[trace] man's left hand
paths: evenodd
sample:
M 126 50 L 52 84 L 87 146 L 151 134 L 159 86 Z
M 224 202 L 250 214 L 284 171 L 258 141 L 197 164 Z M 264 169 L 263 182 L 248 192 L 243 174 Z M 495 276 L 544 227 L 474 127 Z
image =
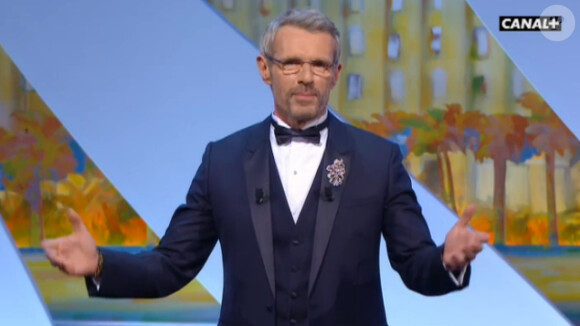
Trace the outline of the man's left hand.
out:
M 454 272 L 459 271 L 472 261 L 483 248 L 483 244 L 489 242 L 489 234 L 469 229 L 469 223 L 475 211 L 475 205 L 470 205 L 463 213 L 459 220 L 449 232 L 446 236 L 443 254 L 443 262 L 447 269 Z

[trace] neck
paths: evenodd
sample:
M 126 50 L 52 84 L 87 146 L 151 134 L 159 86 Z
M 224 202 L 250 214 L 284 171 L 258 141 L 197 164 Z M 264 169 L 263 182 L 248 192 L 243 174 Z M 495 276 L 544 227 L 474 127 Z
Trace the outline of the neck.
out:
M 298 120 L 292 119 L 288 117 L 282 116 L 275 111 L 274 111 L 273 115 L 279 119 L 282 122 L 292 129 L 305 129 L 312 126 L 319 124 L 327 118 L 328 113 L 327 109 L 321 114 L 312 119 L 304 120 Z

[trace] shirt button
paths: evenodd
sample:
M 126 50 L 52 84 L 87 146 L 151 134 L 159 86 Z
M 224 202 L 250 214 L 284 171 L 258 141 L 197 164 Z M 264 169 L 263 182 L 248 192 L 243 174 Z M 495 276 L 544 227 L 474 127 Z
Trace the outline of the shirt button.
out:
M 293 172 L 294 175 L 297 175 L 297 171 L 295 169 Z

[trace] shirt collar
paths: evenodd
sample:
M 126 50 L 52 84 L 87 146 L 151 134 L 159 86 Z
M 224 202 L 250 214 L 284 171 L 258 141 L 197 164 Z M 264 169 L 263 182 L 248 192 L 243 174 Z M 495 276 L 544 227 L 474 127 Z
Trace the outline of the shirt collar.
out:
M 308 122 L 302 129 L 306 129 L 310 127 L 315 126 L 323 122 L 327 119 L 328 115 L 328 111 L 327 109 L 323 115 L 323 116 Z M 272 112 L 272 117 L 279 125 L 284 127 L 286 128 L 290 128 L 290 126 L 285 122 L 273 113 Z

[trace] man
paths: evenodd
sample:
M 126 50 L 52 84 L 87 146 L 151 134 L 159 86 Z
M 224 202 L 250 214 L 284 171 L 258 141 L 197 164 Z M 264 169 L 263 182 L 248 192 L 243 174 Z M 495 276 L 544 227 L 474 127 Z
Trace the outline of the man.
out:
M 177 208 L 161 242 L 153 251 L 134 255 L 97 248 L 78 215 L 71 210 L 69 216 L 75 230 L 71 236 L 43 242 L 43 246 L 50 261 L 66 273 L 85 277 L 90 296 L 106 297 L 162 297 L 175 292 L 192 280 L 201 269 L 218 240 L 221 244 L 224 270 L 224 288 L 219 325 L 386 325 L 386 321 L 379 274 L 379 250 L 381 234 L 385 237 L 391 264 L 409 288 L 425 295 L 440 295 L 468 286 L 470 272 L 469 263 L 482 248 L 489 236 L 467 229 L 473 210 L 472 206 L 448 234 L 444 245 L 438 247 L 433 242 L 411 186 L 410 179 L 402 164 L 402 156 L 397 146 L 371 134 L 340 122 L 326 111 L 330 92 L 336 84 L 341 68 L 339 34 L 333 23 L 320 12 L 309 10 L 291 10 L 270 23 L 263 37 L 257 63 L 262 79 L 273 91 L 274 113 L 261 122 L 208 145 L 197 173 L 188 192 L 186 203 Z

